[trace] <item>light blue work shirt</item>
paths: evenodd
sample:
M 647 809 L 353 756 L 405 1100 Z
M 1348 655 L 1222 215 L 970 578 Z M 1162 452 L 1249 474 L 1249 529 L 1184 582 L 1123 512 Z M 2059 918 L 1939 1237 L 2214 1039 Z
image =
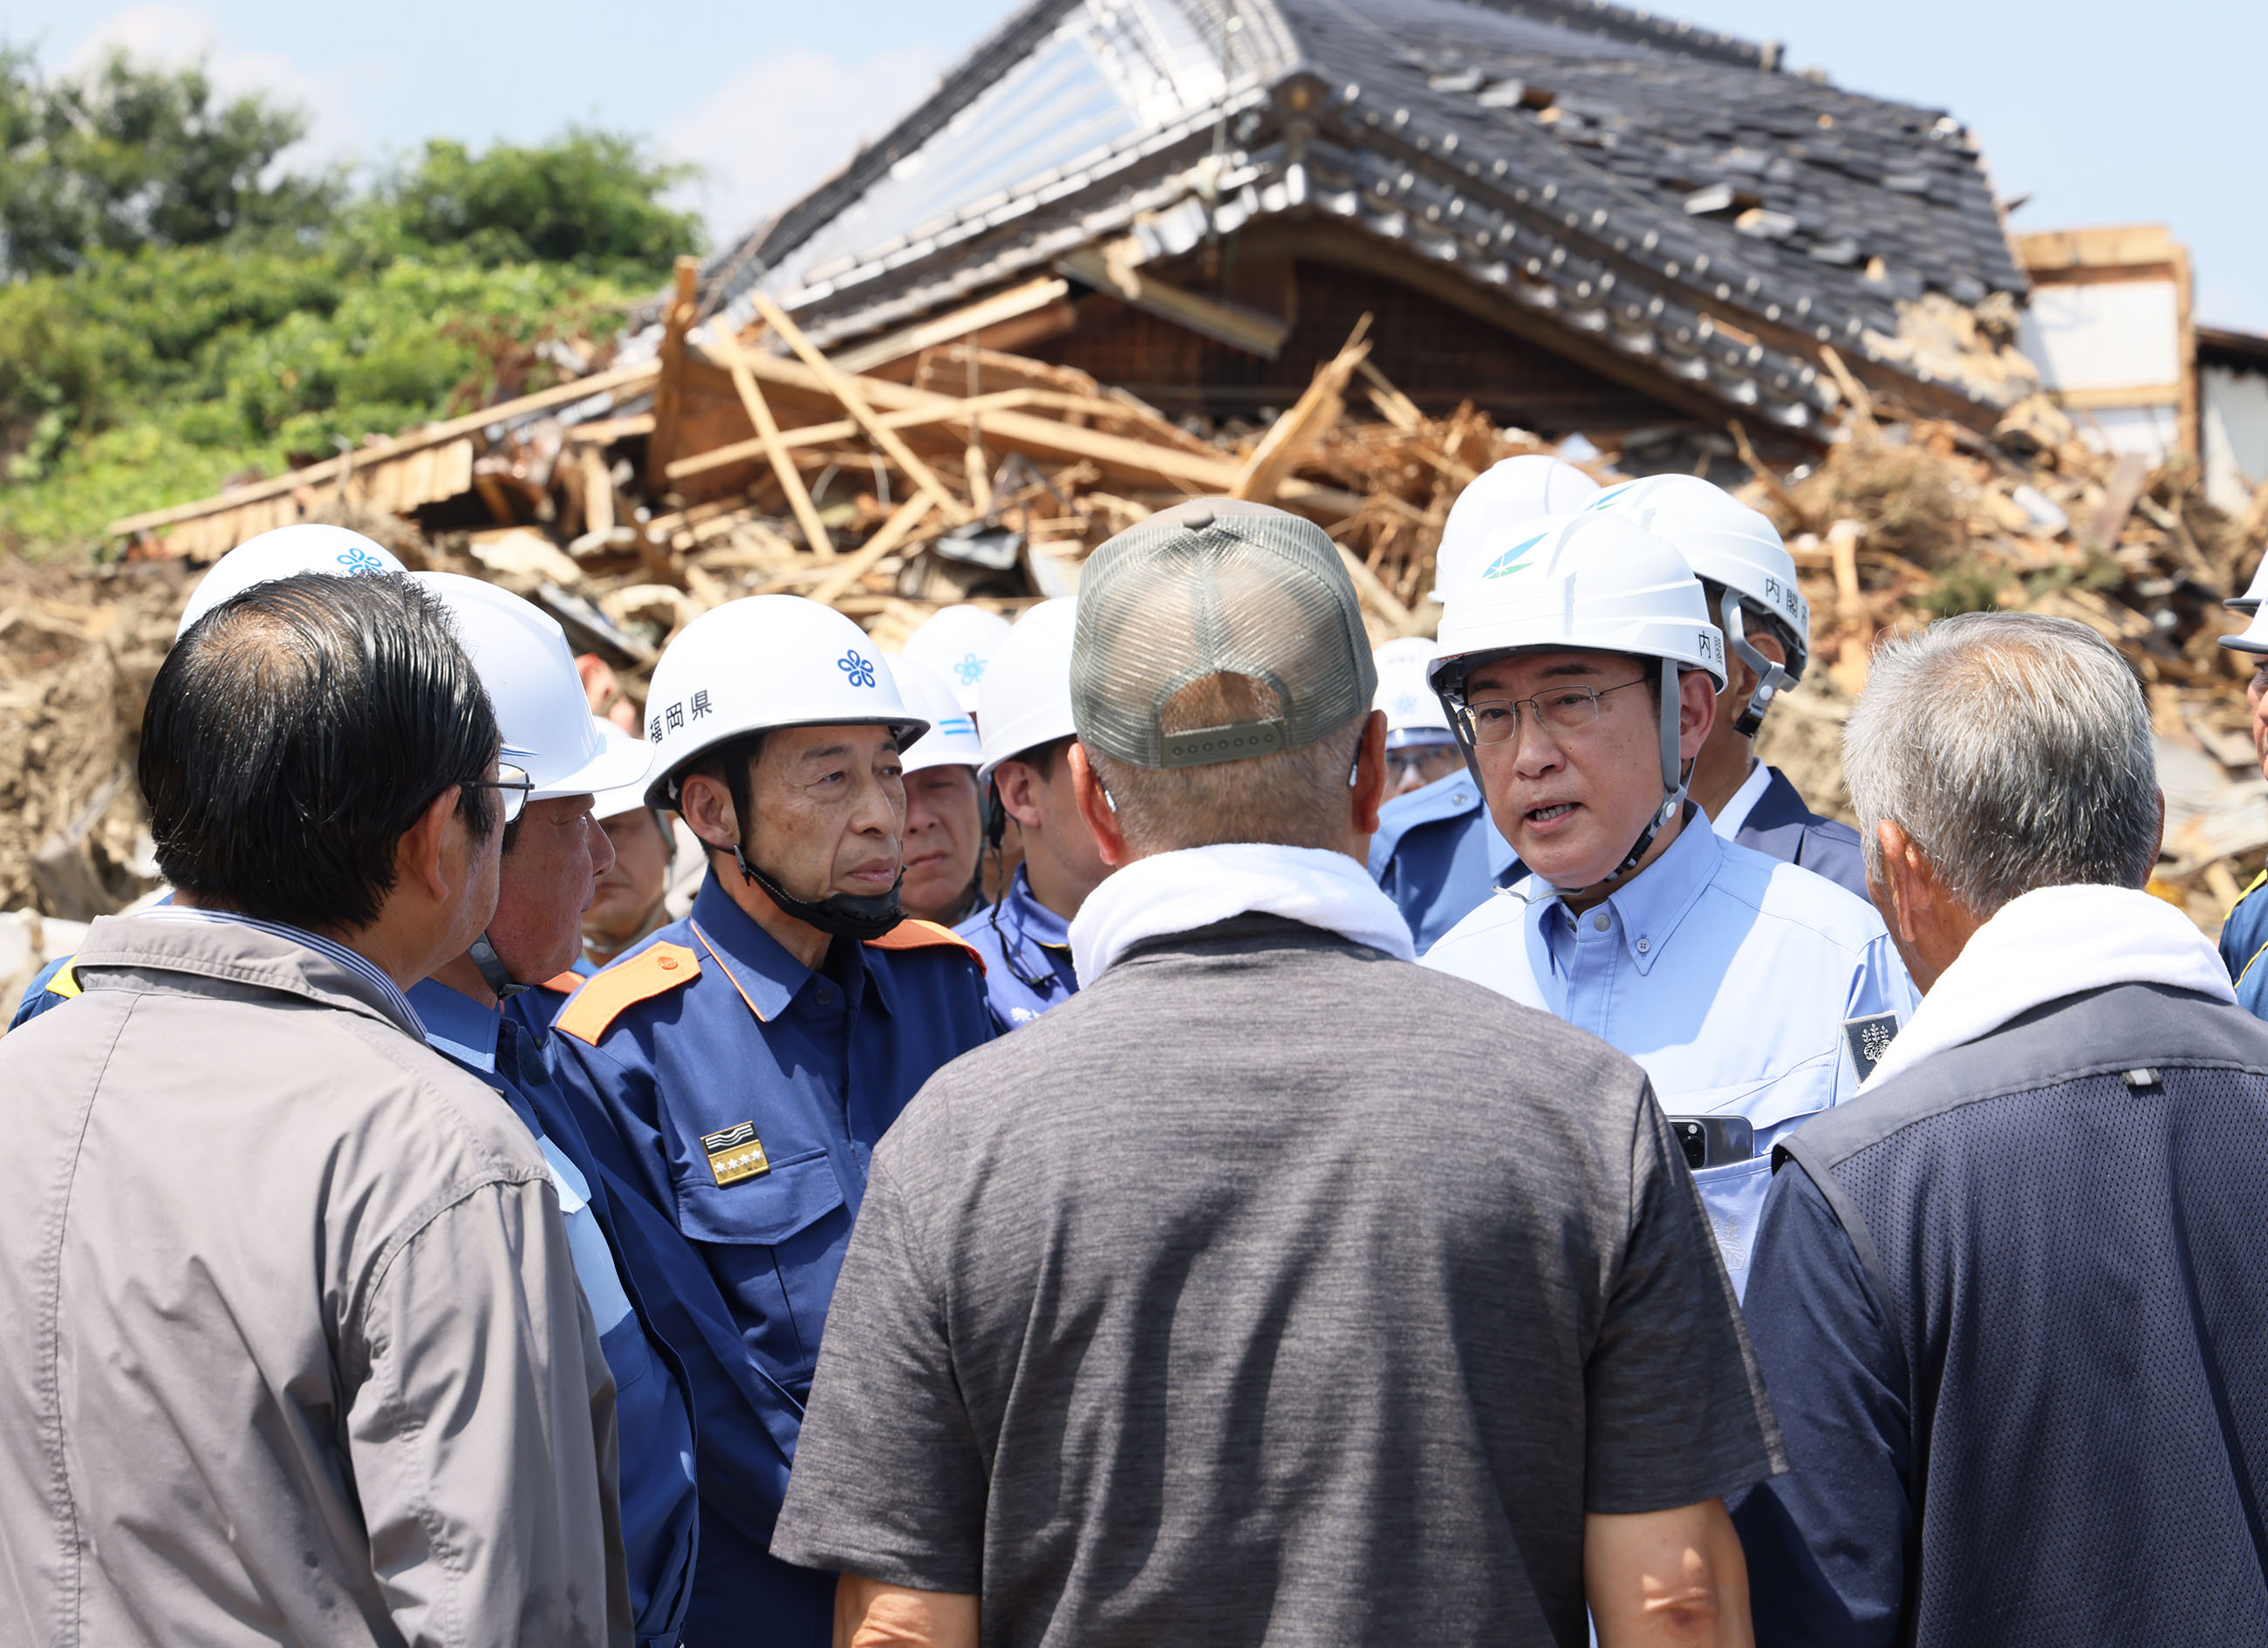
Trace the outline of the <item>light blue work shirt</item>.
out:
M 1494 892 L 1519 879 L 1525 871 L 1487 813 L 1480 788 L 1467 769 L 1461 769 L 1416 791 L 1389 799 L 1381 807 L 1379 829 L 1372 837 L 1367 863 L 1369 872 L 1403 916 L 1420 955 Z
M 1072 962 L 1066 920 L 1034 897 L 1025 866 L 1018 865 L 1006 894 L 998 906 L 982 903 L 954 930 L 979 953 L 984 966 L 988 1011 L 998 1031 L 1004 1034 L 1068 1000 L 1080 988 Z
M 1719 837 L 1690 807 L 1676 837 L 1654 862 L 1598 905 L 1579 916 L 1541 879 L 1528 875 L 1462 919 L 1424 959 L 1425 965 L 1481 983 L 1598 1036 L 1642 1065 L 1668 1116 L 1742 1116 L 1754 1126 L 1755 1154 L 1748 1159 L 1700 1169 L 1696 1177 L 1736 1291 L 1744 1291 L 1753 1240 L 1770 1178 L 1772 1144 L 1808 1118 L 1852 1096 L 1883 1047 L 1918 1004 L 1909 976 L 1874 908 L 1821 877 Z

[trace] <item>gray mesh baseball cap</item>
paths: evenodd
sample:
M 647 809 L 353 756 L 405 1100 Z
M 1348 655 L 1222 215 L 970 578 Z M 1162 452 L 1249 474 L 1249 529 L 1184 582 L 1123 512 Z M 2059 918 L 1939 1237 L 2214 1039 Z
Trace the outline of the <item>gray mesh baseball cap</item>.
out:
M 1305 746 L 1369 710 L 1377 675 L 1354 587 L 1333 542 L 1315 524 L 1277 508 L 1232 499 L 1199 499 L 1151 517 L 1098 547 L 1082 567 L 1071 665 L 1071 704 L 1079 739 L 1090 748 L 1143 769 L 1181 768 L 1253 757 Z M 1218 673 L 1247 676 L 1274 689 L 1279 715 L 1274 719 L 1169 732 L 1162 723 L 1167 702 L 1188 684 Z

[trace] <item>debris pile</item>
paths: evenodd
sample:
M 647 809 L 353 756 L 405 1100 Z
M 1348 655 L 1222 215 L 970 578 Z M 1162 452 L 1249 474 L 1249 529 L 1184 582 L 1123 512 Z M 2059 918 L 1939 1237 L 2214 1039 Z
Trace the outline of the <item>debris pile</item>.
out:
M 696 323 L 690 268 L 683 269 L 652 352 L 533 395 L 393 437 L 210 499 L 111 524 L 123 559 L 97 569 L 0 567 L 0 699 L 26 733 L 0 746 L 0 906 L 84 920 L 147 886 L 151 869 L 129 766 L 140 703 L 196 571 L 239 541 L 290 520 L 331 519 L 377 535 L 411 565 L 482 576 L 542 604 L 583 652 L 595 707 L 636 726 L 648 670 L 667 640 L 701 611 L 751 592 L 792 592 L 836 605 L 892 648 L 939 605 L 968 600 L 1007 613 L 1075 589 L 1085 555 L 1135 520 L 1190 495 L 1223 494 L 1275 502 L 1318 519 L 1341 546 L 1376 640 L 1431 632 L 1439 609 L 1426 600 L 1441 526 L 1461 488 L 1501 457 L 1555 448 L 1468 405 L 1445 416 L 1425 414 L 1367 360 L 1366 319 L 1300 399 L 1266 427 L 1183 424 L 1084 372 L 985 347 L 982 329 L 938 322 L 832 361 L 768 301 L 745 335 Z M 2251 571 L 2268 529 L 2268 488 L 2242 520 L 2206 504 L 2192 467 L 2104 455 L 2039 396 L 2020 402 L 1992 434 L 1883 405 L 1823 351 L 1842 390 L 1844 428 L 1812 463 L 1778 473 L 1733 423 L 1713 473 L 1775 519 L 1793 548 L 1815 616 L 1815 669 L 1766 729 L 1766 749 L 1822 808 L 1843 809 L 1838 729 L 1878 633 L 1990 605 L 2073 616 L 2110 637 L 2135 665 L 2149 691 L 2169 800 L 2164 890 L 2210 926 L 2268 852 L 2268 797 L 2247 733 L 2239 668 L 2213 642 L 2240 622 L 2220 604 Z M 1624 453 L 1585 447 L 1585 467 L 1611 480 Z

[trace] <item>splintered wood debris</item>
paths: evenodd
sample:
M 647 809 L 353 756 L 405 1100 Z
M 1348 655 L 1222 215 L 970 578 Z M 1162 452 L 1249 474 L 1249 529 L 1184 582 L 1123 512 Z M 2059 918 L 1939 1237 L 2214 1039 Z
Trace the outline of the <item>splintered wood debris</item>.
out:
M 177 606 L 195 570 L 260 530 L 313 517 L 373 523 L 409 563 L 480 575 L 535 600 L 566 626 L 600 701 L 633 724 L 648 670 L 670 637 L 703 611 L 748 593 L 791 592 L 834 604 L 892 648 L 939 606 L 968 600 L 1007 614 L 1077 588 L 1081 562 L 1101 542 L 1153 511 L 1193 496 L 1231 495 L 1281 504 L 1321 523 L 1342 549 L 1375 640 L 1433 631 L 1432 562 L 1447 511 L 1467 482 L 1503 457 L 1556 448 L 1467 404 L 1443 416 L 1424 412 L 1368 359 L 1367 319 L 1272 427 L 1189 428 L 1082 372 L 977 346 L 998 298 L 897 335 L 831 360 L 769 302 L 757 326 L 736 335 L 697 320 L 691 265 L 681 266 L 654 355 L 211 497 L 111 524 L 129 561 L 173 563 L 164 599 Z M 2220 602 L 2244 585 L 2268 535 L 2268 488 L 2239 519 L 2206 503 L 2194 464 L 2114 457 L 2090 445 L 2066 416 L 2035 395 L 1986 431 L 1876 400 L 1823 348 L 1844 409 L 1837 437 L 1803 465 L 1775 467 L 1736 422 L 1708 440 L 1725 453 L 1715 475 L 1775 519 L 1793 548 L 1815 617 L 1814 669 L 1765 740 L 1819 806 L 1842 807 L 1837 708 L 1861 690 L 1875 637 L 1947 613 L 1993 607 L 2070 616 L 2103 634 L 2133 663 L 2152 703 L 2169 810 L 2160 888 L 2210 926 L 2268 853 L 2268 793 L 2250 747 L 2239 659 L 2214 644 L 2242 622 Z M 73 824 L 116 767 L 107 755 L 25 813 L 50 831 Z M 32 900 L 33 842 L 0 853 L 0 906 Z M 1582 466 L 1603 481 L 1624 475 L 1619 438 L 1602 436 Z M 33 637 L 73 625 L 18 599 L 18 632 Z M 17 653 L 0 655 L 0 685 L 20 700 Z M 95 879 L 129 884 L 122 864 L 96 853 Z

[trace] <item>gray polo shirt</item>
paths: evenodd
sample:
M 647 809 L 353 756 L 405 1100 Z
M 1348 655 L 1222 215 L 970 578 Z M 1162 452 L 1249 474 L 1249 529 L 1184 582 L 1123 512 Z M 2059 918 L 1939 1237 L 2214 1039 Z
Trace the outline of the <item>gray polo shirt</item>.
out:
M 774 1554 L 929 1590 L 981 1593 L 986 1644 L 1583 1642 L 1582 1516 L 1671 1508 L 1734 1492 L 1784 1468 L 1776 1430 L 1691 1179 L 1638 1067 L 1596 1040 L 1487 991 L 1292 922 L 1249 916 L 1138 948 L 1074 1001 L 939 1071 L 883 1141 L 832 1308 Z

